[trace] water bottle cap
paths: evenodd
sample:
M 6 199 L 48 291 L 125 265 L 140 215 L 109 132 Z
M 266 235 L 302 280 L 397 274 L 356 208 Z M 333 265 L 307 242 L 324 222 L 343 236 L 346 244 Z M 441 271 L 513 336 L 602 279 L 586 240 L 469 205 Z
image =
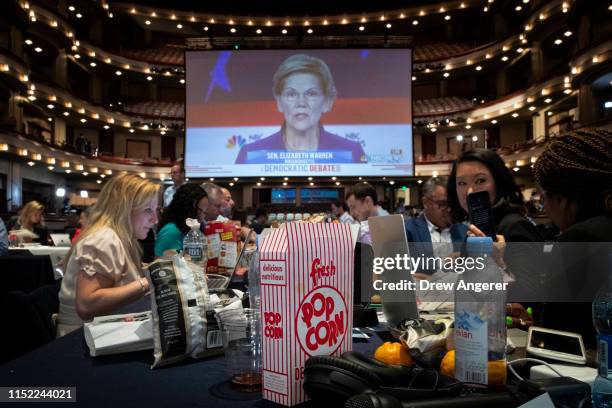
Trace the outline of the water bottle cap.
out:
M 187 218 L 185 222 L 187 223 L 185 224 L 193 230 L 199 230 L 200 226 L 200 224 L 197 219 L 195 219 Z
M 491 237 L 467 237 L 467 249 L 468 253 L 483 253 L 490 254 L 492 253 L 493 241 Z

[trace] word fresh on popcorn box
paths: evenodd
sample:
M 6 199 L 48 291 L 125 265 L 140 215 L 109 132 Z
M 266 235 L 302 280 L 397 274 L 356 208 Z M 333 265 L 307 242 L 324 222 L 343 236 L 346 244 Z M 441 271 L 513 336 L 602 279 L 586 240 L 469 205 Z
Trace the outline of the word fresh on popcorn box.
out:
M 352 348 L 354 249 L 358 232 L 358 226 L 346 224 L 327 224 L 289 223 L 282 228 L 274 230 L 266 236 L 261 247 L 260 263 L 263 340 L 262 358 L 263 362 L 263 398 L 288 406 L 295 405 L 307 399 L 302 386 L 306 358 L 317 355 L 339 355 Z

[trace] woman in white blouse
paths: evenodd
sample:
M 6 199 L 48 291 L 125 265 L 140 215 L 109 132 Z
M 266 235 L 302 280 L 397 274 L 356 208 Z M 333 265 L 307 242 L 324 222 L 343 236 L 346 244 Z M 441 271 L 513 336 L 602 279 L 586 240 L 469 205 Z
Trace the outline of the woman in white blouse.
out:
M 141 265 L 142 250 L 137 240 L 146 238 L 149 231 L 158 221 L 157 211 L 159 186 L 138 176 L 121 174 L 108 181 L 102 190 L 95 205 L 92 209 L 88 226 L 81 234 L 68 256 L 68 262 L 59 297 L 60 301 L 60 309 L 57 335 L 60 337 L 81 327 L 84 321 L 92 320 L 95 316 L 109 314 L 120 308 L 141 298 L 149 289 L 149 283 L 142 270 Z

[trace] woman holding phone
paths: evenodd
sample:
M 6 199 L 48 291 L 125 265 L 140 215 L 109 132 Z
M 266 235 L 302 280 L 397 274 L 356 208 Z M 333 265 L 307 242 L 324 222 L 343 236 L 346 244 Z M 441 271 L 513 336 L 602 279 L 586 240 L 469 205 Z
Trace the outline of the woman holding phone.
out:
M 507 242 L 538 242 L 543 240 L 534 223 L 525 217 L 526 211 L 521 193 L 512 175 L 499 155 L 495 151 L 484 149 L 475 149 L 463 153 L 454 164 L 448 182 L 448 200 L 454 222 L 460 222 L 469 221 L 468 195 L 472 193 L 487 192 L 491 208 L 493 229 L 498 241 Z M 483 232 L 472 224 L 469 231 L 477 236 L 486 236 Z

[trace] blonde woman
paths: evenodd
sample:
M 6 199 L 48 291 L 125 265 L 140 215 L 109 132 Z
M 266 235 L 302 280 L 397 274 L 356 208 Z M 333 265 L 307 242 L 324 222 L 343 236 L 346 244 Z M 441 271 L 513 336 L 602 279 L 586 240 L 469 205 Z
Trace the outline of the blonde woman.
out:
M 144 277 L 141 267 L 142 251 L 137 240 L 146 238 L 149 231 L 158 221 L 157 211 L 159 186 L 137 176 L 124 174 L 112 178 L 103 188 L 94 207 L 92 208 L 87 228 L 82 232 L 68 257 L 68 262 L 60 293 L 60 308 L 58 330 L 58 338 L 79 328 L 83 322 L 93 319 L 93 317 L 112 313 L 118 309 L 143 297 L 149 291 L 149 281 Z
M 50 238 L 47 227 L 45 226 L 43 217 L 44 207 L 42 204 L 37 201 L 29 201 L 22 209 L 16 224 L 11 229 L 17 230 L 24 229 L 31 231 L 39 237 L 33 240 L 46 246 L 49 242 L 49 238 Z
M 284 115 L 285 120 L 279 131 L 255 142 L 243 145 L 236 159 L 235 164 L 259 164 L 267 162 L 266 155 L 270 150 L 297 151 L 332 151 L 334 155 L 334 163 L 366 163 L 367 159 L 361 145 L 356 142 L 326 131 L 320 121 L 321 117 L 332 109 L 337 93 L 331 71 L 324 61 L 314 56 L 303 54 L 297 54 L 289 57 L 281 63 L 273 77 L 273 93 L 278 111 Z

